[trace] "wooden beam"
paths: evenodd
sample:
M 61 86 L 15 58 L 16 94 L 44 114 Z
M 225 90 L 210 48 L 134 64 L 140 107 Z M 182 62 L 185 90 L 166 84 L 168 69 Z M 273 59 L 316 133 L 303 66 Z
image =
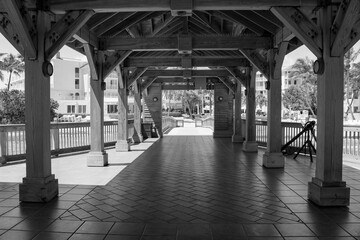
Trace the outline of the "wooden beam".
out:
M 169 16 L 165 21 L 160 23 L 161 24 L 156 25 L 154 29 L 150 35 L 152 37 L 156 36 L 159 32 L 171 23 L 175 17 L 173 16 Z
M 91 31 L 90 32 L 89 28 L 85 25 L 79 29 L 73 36 L 74 38 L 82 43 L 87 43 L 97 48 L 98 48 L 99 44 L 99 41 L 97 36 Z
M 271 7 L 271 12 L 283 22 L 285 26 L 289 28 L 318 58 L 322 56 L 322 37 L 321 30 L 313 23 L 302 13 L 298 9 L 291 7 Z
M 0 14 L 0 32 L 11 44 L 22 56 L 25 56 L 25 53 L 24 48 L 16 32 L 16 28 L 10 21 L 7 15 L 8 14 Z
M 263 73 L 265 77 L 269 80 L 270 75 L 268 63 L 266 59 L 262 56 L 255 50 L 240 50 L 241 53 L 261 72 Z
M 271 33 L 274 34 L 277 32 L 278 27 L 266 19 L 265 19 L 258 15 L 253 11 L 250 11 L 246 10 L 244 11 L 238 11 L 237 13 L 241 16 L 247 19 L 256 25 L 262 28 L 262 29 Z
M 105 79 L 115 68 L 117 66 L 123 62 L 131 53 L 133 51 L 120 52 L 122 51 L 116 51 L 116 52 L 111 54 L 111 55 L 106 58 L 103 73 L 103 79 Z
M 90 30 L 94 30 L 96 27 L 113 17 L 119 13 L 113 12 L 115 13 L 98 13 L 93 16 L 87 23 L 88 26 Z
M 196 85 L 163 85 L 162 88 L 162 90 L 194 90 L 196 89 L 195 86 Z
M 338 56 L 344 53 L 344 49 L 347 47 L 348 41 L 351 37 L 350 35 L 353 30 L 354 24 L 359 20 L 360 6 L 360 1 L 356 0 L 352 0 L 348 1 L 343 0 L 339 8 L 331 29 L 331 33 L 335 36 L 332 37 L 331 54 L 333 56 Z
M 103 35 L 105 33 L 114 27 L 118 24 L 122 22 L 136 13 L 132 12 L 128 12 L 124 13 L 122 12 L 120 12 L 118 13 L 117 13 L 110 18 L 100 24 L 97 25 L 93 30 L 97 36 Z
M 128 57 L 124 62 L 125 67 L 157 67 L 161 66 L 166 67 L 182 67 L 182 61 L 181 57 L 161 57 L 157 58 L 145 57 Z M 246 58 L 234 58 L 228 57 L 216 58 L 196 57 L 192 57 L 192 67 L 210 67 L 233 66 L 247 66 L 249 62 Z
M 152 11 L 170 11 L 170 1 L 166 0 L 149 1 L 139 0 L 134 0 L 130 1 L 126 0 L 83 0 L 79 1 L 69 0 L 48 0 L 50 8 L 53 12 L 60 13 L 71 10 L 93 9 L 97 12 L 117 12 Z M 277 0 L 259 0 L 255 1 L 249 0 L 229 0 L 223 1 L 193 0 L 193 10 L 198 10 L 202 11 L 209 10 L 268 10 L 274 6 L 293 6 L 314 7 L 317 5 L 317 1 L 311 0 L 289 0 L 285 1 Z
M 239 83 L 240 83 L 244 86 L 247 86 L 247 81 L 249 81 L 248 75 L 241 73 L 241 71 L 235 67 L 225 67 L 225 68 L 233 77 L 237 79 Z
M 52 59 L 55 55 L 65 44 L 90 18 L 92 16 L 96 13 L 90 9 L 85 11 L 73 11 L 69 12 L 60 19 L 51 29 L 46 36 L 46 49 L 45 56 L 47 60 Z
M 146 70 L 143 74 L 142 76 L 145 77 L 179 77 L 184 76 L 184 71 L 186 70 Z M 227 76 L 231 76 L 231 74 L 226 70 L 188 70 L 191 71 L 191 76 L 198 77 L 210 77 Z
M 186 79 L 182 77 L 161 77 L 157 78 L 155 82 L 162 83 L 186 83 L 190 82 L 194 83 L 196 78 Z
M 146 89 L 158 78 L 154 77 L 151 77 L 153 78 L 148 78 L 143 81 L 141 81 L 141 91 L 146 91 Z
M 243 25 L 244 26 L 259 36 L 263 35 L 264 31 L 264 29 L 262 28 L 250 21 L 246 18 L 238 14 L 237 12 L 233 11 L 220 11 L 218 15 L 217 13 L 216 16 L 218 16 L 221 18 L 225 18 L 225 19 L 234 23 Z
M 2 2 L 5 12 L 7 12 L 12 25 L 14 26 L 14 30 L 18 35 L 18 39 L 21 43 L 28 58 L 36 58 L 37 47 L 34 43 L 33 37 L 35 36 L 30 34 L 30 30 L 34 30 L 34 27 L 30 26 L 32 22 L 28 19 L 24 18 L 22 13 L 21 12 L 16 0 L 4 0 L 0 2 Z
M 86 55 L 90 70 L 91 74 L 91 78 L 95 80 L 97 80 L 99 79 L 97 66 L 96 63 L 96 55 L 93 46 L 92 46 L 89 44 L 85 43 L 84 45 L 83 43 L 84 50 Z
M 282 42 L 279 46 L 276 53 L 275 52 L 275 57 L 274 62 L 275 60 L 274 73 L 274 79 L 281 79 L 281 70 L 285 56 L 287 53 L 289 43 L 287 42 Z M 278 75 L 276 74 L 280 74 L 280 76 Z
M 233 93 L 235 93 L 236 89 L 236 84 L 235 84 L 230 80 L 226 77 L 219 77 L 219 80 Z
M 220 28 L 220 26 L 216 25 L 214 21 L 212 21 L 208 18 L 208 14 L 204 13 L 205 12 L 194 11 L 193 14 L 196 17 L 206 26 L 212 30 L 216 33 L 218 34 L 222 34 L 222 32 Z
M 136 70 L 129 76 L 127 84 L 129 85 L 127 86 L 129 86 L 139 79 L 147 69 L 147 67 L 138 67 L 140 68 L 136 68 Z
M 348 39 L 347 38 L 347 43 L 345 45 L 344 52 L 346 52 L 355 44 L 360 40 L 360 20 L 358 20 L 353 26 L 353 28 Z
M 237 50 L 241 48 L 244 49 L 252 49 L 263 48 L 267 49 L 271 47 L 271 38 L 267 37 L 239 37 L 217 36 L 199 37 L 201 36 L 192 36 L 192 44 L 193 50 Z M 135 39 L 119 37 L 113 37 L 115 38 L 104 39 L 104 49 L 109 50 L 122 50 L 145 51 L 165 51 L 178 50 L 178 37 L 165 37 L 161 38 L 157 37 L 151 38 L 135 38 Z

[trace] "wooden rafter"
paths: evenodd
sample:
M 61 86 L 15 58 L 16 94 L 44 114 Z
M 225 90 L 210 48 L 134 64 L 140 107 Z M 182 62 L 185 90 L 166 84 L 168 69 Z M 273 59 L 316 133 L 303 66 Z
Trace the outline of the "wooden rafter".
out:
M 205 26 L 213 31 L 218 34 L 222 34 L 222 32 L 220 28 L 215 22 L 210 20 L 208 16 L 210 16 L 207 14 L 202 12 L 196 11 L 194 11 L 193 14 L 198 20 L 202 22 Z
M 117 15 L 116 11 L 115 13 L 98 13 L 93 16 L 92 17 L 87 23 L 88 26 L 90 30 L 93 30 L 101 24 L 108 20 L 116 15 Z
M 331 55 L 334 56 L 338 56 L 343 53 L 348 44 L 350 39 L 355 36 L 350 36 L 355 35 L 353 29 L 355 23 L 360 20 L 359 16 L 360 14 L 360 2 L 357 0 L 343 0 L 337 12 L 336 16 L 332 25 L 332 34 L 333 34 L 332 38 Z
M 240 71 L 240 70 L 235 67 L 225 67 L 226 70 L 229 71 L 229 72 L 233 77 L 237 79 L 239 83 L 240 83 L 244 86 L 247 86 L 247 81 L 249 81 L 248 76 Z
M 95 12 L 91 10 L 84 11 L 73 11 L 69 12 L 60 19 L 51 29 L 46 36 L 46 52 L 45 54 L 47 59 L 50 60 L 65 44 L 88 20 Z
M 3 0 L 2 3 L 4 8 L 7 13 L 13 27 L 13 31 L 18 37 L 18 41 L 20 41 L 26 54 L 30 58 L 36 58 L 37 47 L 34 43 L 34 38 L 35 30 L 32 25 L 32 21 L 29 21 L 27 14 L 22 14 L 16 0 Z M 34 33 L 33 35 L 29 32 L 31 31 Z
M 268 21 L 262 17 L 254 13 L 254 11 L 250 11 L 244 10 L 246 11 L 237 11 L 238 14 L 243 17 L 247 19 L 258 26 L 262 28 L 262 29 L 271 33 L 274 34 L 277 32 L 278 27 L 274 25 L 273 24 L 272 22 Z
M 122 22 L 136 13 L 132 12 L 128 12 L 124 13 L 120 12 L 118 13 L 117 13 L 110 18 L 103 22 L 97 25 L 93 30 L 97 36 L 103 35 L 105 33 L 114 27 L 118 24 Z
M 173 21 L 175 17 L 173 16 L 169 16 L 168 18 L 159 24 L 154 27 L 154 29 L 150 35 L 152 37 L 156 36 L 159 32 L 167 26 Z
M 284 27 L 284 24 L 275 16 L 269 11 L 259 10 L 261 11 L 252 11 L 253 13 L 258 15 L 267 21 L 270 22 L 280 28 Z
M 243 50 L 241 49 L 240 51 L 248 60 L 249 61 L 261 72 L 263 73 L 265 77 L 269 80 L 270 75 L 269 68 L 268 64 L 265 58 L 259 54 L 259 52 L 255 50 Z
M 353 26 L 353 28 L 350 34 L 347 44 L 345 45 L 344 52 L 346 52 L 356 43 L 360 40 L 360 20 L 358 20 Z
M 266 49 L 271 47 L 271 38 L 265 37 L 239 37 L 217 36 L 208 36 L 204 37 L 200 36 L 194 36 L 192 39 L 192 44 L 193 50 L 236 50 L 240 48 L 247 49 L 251 49 L 264 48 Z M 178 50 L 178 37 L 145 38 L 126 39 L 121 37 L 116 37 L 114 38 L 104 39 L 104 49 L 109 50 L 128 50 L 141 51 L 156 50 L 161 51 Z
M 97 36 L 91 32 L 87 26 L 86 25 L 82 27 L 72 36 L 81 43 L 87 43 L 97 48 L 98 46 L 98 41 L 99 43 Z
M 158 77 L 151 77 L 153 78 L 148 78 L 143 81 L 141 81 L 141 86 L 140 84 L 141 88 L 140 86 L 141 91 L 145 91 L 157 78 Z
M 158 36 L 169 36 L 174 33 L 180 31 L 183 27 L 183 22 L 180 20 L 179 19 L 172 21 L 169 25 L 161 30 L 157 35 Z
M 282 21 L 285 25 L 287 27 L 314 53 L 314 55 L 318 57 L 322 57 L 322 47 L 321 32 L 319 28 L 313 23 L 301 12 L 297 9 L 292 7 L 273 7 L 271 9 L 272 13 Z

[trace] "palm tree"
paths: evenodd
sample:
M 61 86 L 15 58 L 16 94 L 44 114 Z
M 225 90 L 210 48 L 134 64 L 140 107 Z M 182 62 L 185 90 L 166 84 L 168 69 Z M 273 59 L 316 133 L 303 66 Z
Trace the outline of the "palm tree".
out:
M 20 73 L 24 72 L 25 66 L 23 58 L 21 55 L 16 55 L 16 56 L 12 54 L 9 54 L 1 61 L 0 70 L 5 71 L 9 73 L 8 83 L 7 86 L 7 90 L 11 90 L 10 89 L 12 74 L 18 75 L 19 77 Z M 2 81 L 4 80 L 2 76 Z
M 355 51 L 354 48 L 350 48 L 348 52 L 345 53 L 344 58 L 344 75 L 345 89 L 344 96 L 347 103 L 347 108 L 345 112 L 345 118 L 347 121 L 349 113 L 351 114 L 353 120 L 356 120 L 355 119 L 352 108 L 353 103 L 354 99 L 354 96 L 357 96 L 359 92 L 359 80 L 358 71 L 359 71 L 358 67 L 359 67 L 358 63 L 354 63 L 354 62 L 360 54 L 360 50 Z
M 3 62 L 4 61 L 0 60 L 0 80 L 3 81 L 4 77 L 4 76 L 1 70 L 2 70 L 3 66 L 2 68 L 3 64 Z M 4 53 L 0 53 L 0 57 L 1 57 L 6 54 Z

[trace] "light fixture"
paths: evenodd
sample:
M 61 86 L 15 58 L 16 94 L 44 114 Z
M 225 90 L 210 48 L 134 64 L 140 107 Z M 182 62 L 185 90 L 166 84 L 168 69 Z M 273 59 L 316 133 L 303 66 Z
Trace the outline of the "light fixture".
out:
M 324 62 L 323 58 L 318 58 L 313 64 L 313 72 L 316 74 L 322 75 L 324 72 L 324 67 L 325 69 Z
M 265 89 L 268 90 L 270 89 L 270 81 L 266 81 L 265 84 Z
M 221 96 L 219 96 L 218 99 L 218 101 L 223 101 L 223 97 Z
M 156 98 L 155 96 L 153 99 L 154 102 L 157 102 L 158 100 L 157 96 Z
M 101 90 L 104 91 L 106 90 L 106 82 L 101 82 Z
M 46 61 L 42 64 L 42 71 L 44 75 L 44 76 L 48 77 L 52 76 L 53 72 L 53 65 L 50 63 L 52 62 Z

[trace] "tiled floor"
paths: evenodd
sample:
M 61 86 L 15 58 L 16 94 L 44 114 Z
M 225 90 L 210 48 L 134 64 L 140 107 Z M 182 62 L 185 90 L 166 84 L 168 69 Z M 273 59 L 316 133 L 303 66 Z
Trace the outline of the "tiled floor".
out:
M 0 183 L 0 239 L 14 239 L 19 240 L 38 239 L 84 239 L 88 240 L 97 239 L 127 239 L 155 240 L 176 239 L 180 240 L 197 239 L 221 240 L 230 239 L 360 239 L 360 171 L 349 167 L 344 167 L 344 179 L 351 188 L 351 205 L 347 208 L 319 208 L 307 201 L 307 183 L 314 174 L 315 162 L 311 163 L 307 158 L 287 159 L 285 169 L 265 169 L 261 166 L 262 150 L 257 154 L 246 154 L 242 152 L 240 144 L 232 144 L 230 139 L 215 139 L 210 136 L 165 136 L 129 165 L 104 186 L 70 185 L 60 185 L 60 197 L 47 204 L 18 203 L 18 183 Z

